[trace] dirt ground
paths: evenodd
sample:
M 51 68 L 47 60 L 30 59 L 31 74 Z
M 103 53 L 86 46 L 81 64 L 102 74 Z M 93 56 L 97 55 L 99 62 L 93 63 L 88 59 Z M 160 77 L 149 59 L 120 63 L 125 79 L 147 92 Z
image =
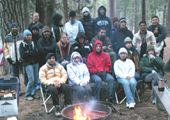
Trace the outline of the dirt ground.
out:
M 147 102 L 145 101 L 144 100 L 143 96 L 140 96 L 141 102 L 142 103 L 140 103 L 136 101 L 136 105 L 135 108 L 130 110 L 131 109 L 126 108 L 125 104 L 125 100 L 121 105 L 114 105 L 115 108 L 123 113 L 123 114 L 121 117 L 118 113 L 114 112 L 111 113 L 109 120 L 117 119 L 122 120 L 144 120 L 142 119 L 149 120 L 167 120 L 168 117 L 166 112 L 164 111 L 159 111 L 156 107 L 156 106 L 151 103 L 151 99 L 150 98 Z M 18 109 L 19 115 L 16 116 L 18 120 L 54 120 L 54 119 L 58 120 L 62 120 L 63 118 L 61 117 L 57 118 L 54 113 L 54 109 L 51 114 L 46 114 L 44 107 L 40 105 L 40 99 L 36 99 L 32 101 L 26 101 L 24 98 L 25 93 L 25 89 L 26 89 L 23 83 L 23 78 L 21 74 L 21 89 L 23 93 L 23 94 L 19 99 L 19 105 Z M 166 64 L 170 57 L 169 58 L 170 44 L 170 38 L 167 38 L 166 41 L 167 47 L 165 48 L 164 57 L 164 61 Z M 166 84 L 170 87 L 170 79 L 169 81 L 170 76 L 169 72 L 167 72 L 164 77 L 164 78 L 168 80 Z M 151 92 L 151 90 L 148 90 L 144 93 L 146 93 L 146 96 L 150 96 Z M 5 120 L 9 117 L 0 117 L 0 120 Z M 40 90 L 37 90 L 37 95 L 40 95 Z M 0 76 L 3 77 L 10 77 L 10 75 L 6 76 Z M 2 66 L 0 66 L 0 71 L 2 71 Z M 50 105 L 51 104 L 48 104 L 48 108 Z

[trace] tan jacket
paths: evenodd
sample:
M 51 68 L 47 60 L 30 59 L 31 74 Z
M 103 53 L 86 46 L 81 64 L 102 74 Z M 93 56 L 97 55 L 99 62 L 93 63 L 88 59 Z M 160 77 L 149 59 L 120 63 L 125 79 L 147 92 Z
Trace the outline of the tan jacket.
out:
M 62 84 L 66 83 L 67 79 L 67 73 L 63 66 L 56 62 L 55 64 L 57 65 L 53 67 L 49 65 L 47 64 L 49 63 L 47 63 L 40 68 L 39 73 L 39 77 L 42 84 L 46 86 L 52 85 L 56 82 L 60 82 Z

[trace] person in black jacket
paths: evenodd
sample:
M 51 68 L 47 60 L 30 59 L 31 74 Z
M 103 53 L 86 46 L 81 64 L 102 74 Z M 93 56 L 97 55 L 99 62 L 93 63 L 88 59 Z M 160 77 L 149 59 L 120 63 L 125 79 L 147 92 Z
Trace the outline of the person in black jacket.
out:
M 91 18 L 89 9 L 86 7 L 84 7 L 82 11 L 83 16 L 84 17 L 80 19 L 81 23 L 82 23 L 85 30 L 85 34 L 87 38 L 87 39 L 89 42 L 89 44 L 94 36 L 94 20 L 95 19 Z
M 39 29 L 37 25 L 33 25 L 31 28 L 32 36 L 32 42 L 33 40 L 35 44 L 37 44 L 39 39 L 41 38 L 41 35 L 39 33 Z
M 74 48 L 74 52 L 75 51 L 79 52 L 83 59 L 83 63 L 87 64 L 87 59 L 88 55 L 92 52 L 92 46 L 90 46 L 90 44 L 87 39 L 87 37 L 86 37 L 84 32 L 79 32 L 76 38 L 76 41 L 74 45 L 73 44 Z
M 114 52 L 118 53 L 119 49 L 122 47 L 124 47 L 124 39 L 127 37 L 131 37 L 129 38 L 133 39 L 133 35 L 131 31 L 127 29 L 126 24 L 126 19 L 124 18 L 120 18 L 119 23 L 119 27 L 116 32 L 114 32 L 112 36 L 112 40 L 111 40 Z
M 63 16 L 57 13 L 55 13 L 52 17 L 52 23 L 51 30 L 53 37 L 56 41 L 56 44 L 60 39 L 60 34 L 62 31 L 61 27 L 63 26 L 62 22 L 62 18 Z
M 27 28 L 24 32 L 24 40 L 25 41 L 21 42 L 19 49 L 20 55 L 23 60 L 23 62 L 28 78 L 28 83 L 26 88 L 26 92 L 25 99 L 31 101 L 29 100 L 33 100 L 35 98 L 39 98 L 39 96 L 36 96 L 36 88 L 38 77 L 39 66 L 38 61 L 38 50 L 36 44 L 35 45 L 33 41 L 31 41 L 32 37 L 32 34 Z
M 100 27 L 104 27 L 106 30 L 106 36 L 110 38 L 111 40 L 112 30 L 112 26 L 111 19 L 106 16 L 106 8 L 104 6 L 100 6 L 98 10 L 98 14 L 99 18 L 98 16 L 95 20 L 95 32 L 94 33 L 96 36 Z
M 46 63 L 46 55 L 49 53 L 54 53 L 55 55 L 56 42 L 52 36 L 50 34 L 50 28 L 48 26 L 44 26 L 43 30 L 43 34 L 41 38 L 38 40 L 38 44 L 36 45 L 38 45 L 39 55 L 40 60 L 39 61 L 39 65 L 40 67 Z

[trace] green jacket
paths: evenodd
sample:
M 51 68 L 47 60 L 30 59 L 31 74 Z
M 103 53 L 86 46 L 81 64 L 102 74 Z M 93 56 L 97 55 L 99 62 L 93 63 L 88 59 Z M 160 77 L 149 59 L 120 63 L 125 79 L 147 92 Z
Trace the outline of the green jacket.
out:
M 163 76 L 163 69 L 164 63 L 162 59 L 160 57 L 156 56 L 155 55 L 156 58 L 154 60 L 150 61 L 148 57 L 149 56 L 147 56 L 143 57 L 140 61 L 139 66 L 142 77 L 146 77 L 148 74 L 152 73 L 152 70 L 155 70 L 162 78 Z

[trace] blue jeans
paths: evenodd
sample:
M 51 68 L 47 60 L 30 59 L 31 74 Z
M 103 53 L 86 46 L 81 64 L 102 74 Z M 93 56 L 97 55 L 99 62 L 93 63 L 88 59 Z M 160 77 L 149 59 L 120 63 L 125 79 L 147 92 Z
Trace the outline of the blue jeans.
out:
M 28 78 L 28 83 L 26 87 L 26 92 L 25 99 L 27 99 L 29 97 L 34 97 L 36 93 L 36 89 L 38 77 L 39 64 L 37 62 L 36 64 L 30 65 L 28 65 L 25 67 Z
M 135 78 L 138 82 L 139 79 L 142 79 L 137 71 L 136 73 L 135 71 Z
M 94 91 L 93 94 L 96 100 L 99 100 L 99 96 L 101 88 L 102 83 L 102 79 L 97 75 L 96 74 L 92 74 L 91 77 L 91 81 L 95 83 L 94 87 Z M 114 85 L 115 83 L 115 79 L 108 73 L 107 73 L 105 81 L 104 79 L 103 81 L 108 83 L 108 89 L 109 95 L 109 99 L 114 99 L 115 98 L 114 94 L 115 96 L 115 89 Z
M 119 78 L 117 79 L 119 83 L 120 82 L 123 86 L 125 94 L 127 99 L 127 103 L 133 103 L 136 101 L 134 99 L 135 95 L 136 85 L 137 83 L 135 78 L 131 78 L 129 81 L 125 78 Z

